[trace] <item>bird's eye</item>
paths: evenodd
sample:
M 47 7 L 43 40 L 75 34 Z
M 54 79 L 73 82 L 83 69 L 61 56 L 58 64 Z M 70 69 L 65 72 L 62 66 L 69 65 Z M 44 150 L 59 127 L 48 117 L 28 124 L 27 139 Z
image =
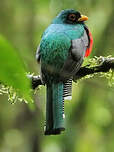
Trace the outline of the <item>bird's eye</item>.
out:
M 74 14 L 70 14 L 68 17 L 69 20 L 71 21 L 75 21 L 76 19 L 76 15 Z

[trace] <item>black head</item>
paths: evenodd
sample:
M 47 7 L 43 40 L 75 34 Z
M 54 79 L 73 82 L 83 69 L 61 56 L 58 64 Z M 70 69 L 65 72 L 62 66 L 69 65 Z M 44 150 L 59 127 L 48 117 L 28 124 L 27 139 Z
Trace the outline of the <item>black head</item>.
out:
M 62 10 L 59 14 L 53 21 L 53 23 L 58 24 L 64 23 L 69 24 L 73 24 L 82 23 L 87 20 L 88 20 L 88 17 L 80 14 L 81 13 L 72 9 L 68 9 L 66 10 Z

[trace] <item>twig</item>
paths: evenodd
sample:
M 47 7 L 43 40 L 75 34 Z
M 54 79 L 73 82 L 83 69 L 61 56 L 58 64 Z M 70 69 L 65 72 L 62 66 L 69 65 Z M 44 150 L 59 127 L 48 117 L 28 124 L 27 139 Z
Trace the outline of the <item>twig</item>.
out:
M 102 57 L 101 59 L 100 57 L 100 61 L 99 65 L 91 67 L 89 67 L 85 66 L 80 68 L 80 69 L 73 78 L 73 82 L 74 80 L 75 82 L 80 79 L 88 75 L 89 75 L 101 72 L 107 72 L 111 69 L 114 69 L 114 58 L 106 58 Z M 30 78 L 32 81 L 32 88 L 34 89 L 40 85 L 44 85 L 41 80 L 40 76 L 27 75 L 29 79 Z
M 101 60 L 99 64 L 99 65 L 92 67 L 88 68 L 87 66 L 81 67 L 80 69 L 73 78 L 73 82 L 74 81 L 78 80 L 86 76 L 87 75 L 89 75 L 101 72 L 107 72 L 111 69 L 114 69 L 114 58 L 105 58 L 103 57 L 99 59 Z
M 27 77 L 31 80 L 32 84 L 31 82 L 32 88 L 33 89 L 34 89 L 38 87 L 40 85 L 44 85 L 41 80 L 41 77 L 39 76 L 27 75 Z

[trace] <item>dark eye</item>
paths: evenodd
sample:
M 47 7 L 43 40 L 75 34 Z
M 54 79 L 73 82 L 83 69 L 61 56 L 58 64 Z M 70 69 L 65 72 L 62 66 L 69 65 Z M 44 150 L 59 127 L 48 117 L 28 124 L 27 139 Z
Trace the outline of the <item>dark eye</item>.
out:
M 74 14 L 70 14 L 68 17 L 69 20 L 71 21 L 75 21 L 76 19 L 76 15 Z

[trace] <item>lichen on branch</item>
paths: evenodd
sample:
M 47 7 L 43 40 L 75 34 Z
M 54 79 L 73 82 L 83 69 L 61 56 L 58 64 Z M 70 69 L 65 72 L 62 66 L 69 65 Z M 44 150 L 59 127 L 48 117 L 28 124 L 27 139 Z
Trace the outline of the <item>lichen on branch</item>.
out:
M 114 76 L 113 72 L 114 66 L 114 58 L 109 56 L 107 57 L 95 57 L 87 60 L 87 63 L 81 67 L 79 71 L 74 75 L 73 80 L 75 82 L 79 82 L 79 80 L 86 79 L 90 79 L 90 78 L 95 76 L 96 75 L 98 76 L 107 78 L 110 86 L 113 86 L 114 84 Z M 22 102 L 23 101 L 27 103 L 28 102 L 23 99 L 24 98 L 19 97 L 15 91 L 11 86 L 7 86 L 1 83 L 0 84 L 0 94 L 7 94 L 8 96 L 8 100 L 10 103 L 14 103 L 18 101 Z M 41 80 L 41 77 L 39 76 L 35 76 L 32 74 L 27 74 L 28 79 L 32 80 L 31 81 L 31 90 L 34 94 L 37 90 L 36 88 L 39 88 L 40 85 L 44 85 Z
M 73 81 L 76 82 L 78 81 L 76 80 L 79 80 L 83 78 L 88 78 L 92 77 L 96 74 L 100 73 L 100 76 L 105 77 L 109 79 L 113 79 L 114 80 L 113 72 L 114 66 L 114 58 L 109 56 L 107 57 L 95 57 L 91 59 L 88 60 L 88 63 L 90 63 L 86 65 L 81 67 L 80 69 L 73 78 Z M 30 78 L 32 83 L 32 88 L 34 89 L 38 87 L 39 85 L 43 85 L 41 80 L 40 76 L 28 75 L 28 78 Z

